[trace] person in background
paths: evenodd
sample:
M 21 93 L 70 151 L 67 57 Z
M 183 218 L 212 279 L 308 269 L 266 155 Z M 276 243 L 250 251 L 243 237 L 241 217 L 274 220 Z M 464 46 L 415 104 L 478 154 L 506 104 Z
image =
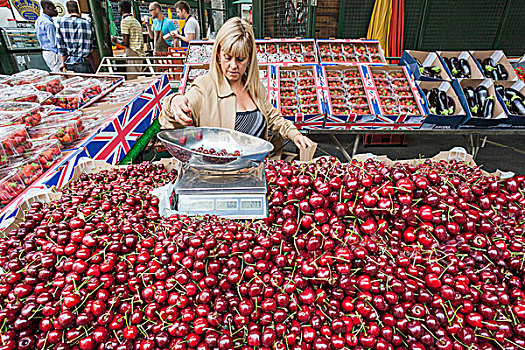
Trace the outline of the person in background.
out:
M 185 21 L 184 27 L 180 29 L 180 33 L 176 32 L 174 36 L 180 39 L 181 43 L 180 44 L 181 47 L 188 47 L 189 41 L 194 40 L 200 40 L 200 27 L 198 22 L 195 17 L 190 14 L 190 7 L 187 2 L 183 1 L 178 1 L 175 5 L 177 16 Z
M 120 44 L 125 47 L 126 57 L 140 57 L 145 55 L 144 50 L 144 45 L 142 31 L 142 27 L 139 21 L 132 15 L 131 10 L 132 7 L 130 1 L 124 0 L 118 3 L 119 12 L 122 16 L 121 25 L 122 40 L 112 36 L 112 42 Z M 141 67 L 135 66 L 133 67 L 127 67 L 127 72 L 141 72 Z M 128 60 L 127 64 L 136 65 L 140 63 L 138 60 Z M 129 79 L 133 79 L 138 76 L 131 74 L 126 76 Z
M 149 12 L 153 20 L 153 25 L 152 27 L 148 25 L 148 33 L 150 37 L 154 42 L 154 52 L 167 52 L 169 47 L 171 47 L 173 39 L 171 37 L 171 32 L 176 30 L 174 23 L 163 15 L 161 7 L 158 2 L 152 2 L 149 6 Z
M 94 73 L 93 68 L 89 60 L 93 48 L 94 38 L 93 30 L 90 22 L 82 18 L 80 12 L 79 7 L 77 2 L 73 0 L 66 1 L 67 12 L 71 15 L 59 22 L 56 39 L 57 47 L 62 62 L 60 68 L 62 70 L 70 70 L 79 73 Z
M 39 16 L 35 23 L 37 38 L 41 46 L 43 51 L 42 55 L 47 65 L 52 72 L 59 72 L 61 62 L 56 45 L 56 29 L 55 24 L 52 18 L 57 16 L 58 12 L 55 5 L 50 0 L 42 0 L 40 3 L 43 13 L 43 14 Z
M 209 72 L 205 75 L 198 77 L 184 95 L 178 94 L 167 96 L 163 101 L 163 106 L 159 120 L 162 129 L 180 128 L 192 124 L 197 127 L 220 127 L 238 131 L 257 137 L 268 139 L 268 131 L 281 138 L 292 140 L 298 147 L 305 148 L 313 146 L 312 140 L 300 133 L 292 121 L 286 120 L 270 102 L 267 91 L 259 77 L 255 40 L 253 30 L 247 22 L 237 17 L 229 19 L 219 30 L 213 49 Z

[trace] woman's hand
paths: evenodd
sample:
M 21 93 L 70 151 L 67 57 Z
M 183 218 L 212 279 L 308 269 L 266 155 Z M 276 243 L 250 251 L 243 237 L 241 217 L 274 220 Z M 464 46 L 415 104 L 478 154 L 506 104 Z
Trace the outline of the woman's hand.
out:
M 303 135 L 299 134 L 300 135 L 295 136 L 293 140 L 293 141 L 297 147 L 302 148 L 307 148 L 313 146 L 313 142 L 307 137 Z
M 171 101 L 170 109 L 172 116 L 176 122 L 183 126 L 187 126 L 193 123 L 193 119 L 189 116 L 191 112 L 189 105 L 189 101 L 187 97 L 182 95 L 176 95 Z

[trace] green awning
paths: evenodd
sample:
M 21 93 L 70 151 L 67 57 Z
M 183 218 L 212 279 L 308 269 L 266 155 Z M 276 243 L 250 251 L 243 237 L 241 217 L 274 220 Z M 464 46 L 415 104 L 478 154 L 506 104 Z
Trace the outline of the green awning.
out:
M 231 4 L 252 4 L 252 1 L 250 0 L 238 0 L 236 1 L 235 1 Z
M 113 14 L 113 9 L 111 4 L 109 0 L 107 0 L 106 3 L 108 15 L 109 22 L 110 28 L 110 35 L 113 36 L 117 36 L 118 34 L 118 30 L 114 21 Z

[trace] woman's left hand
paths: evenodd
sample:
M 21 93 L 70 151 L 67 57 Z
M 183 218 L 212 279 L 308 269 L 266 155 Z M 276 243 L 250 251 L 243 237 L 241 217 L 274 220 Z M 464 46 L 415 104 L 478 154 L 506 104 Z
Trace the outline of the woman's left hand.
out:
M 302 148 L 306 148 L 311 147 L 313 146 L 313 142 L 307 137 L 303 135 L 299 134 L 300 135 L 295 136 L 293 140 L 293 141 L 297 147 Z

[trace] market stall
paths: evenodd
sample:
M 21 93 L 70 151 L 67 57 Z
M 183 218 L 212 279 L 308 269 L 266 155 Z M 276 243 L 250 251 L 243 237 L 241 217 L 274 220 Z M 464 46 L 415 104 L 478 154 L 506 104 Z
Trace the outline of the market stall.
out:
M 306 135 L 330 134 L 337 145 L 339 134 L 397 134 L 464 135 L 472 140 L 469 153 L 458 147 L 430 158 L 395 161 L 380 155 L 349 155 L 344 145 L 338 143 L 349 162 L 344 163 L 332 156 L 299 163 L 267 158 L 273 147 L 269 142 L 233 130 L 191 127 L 159 132 L 158 137 L 171 156 L 158 162 L 119 165 L 141 136 L 153 137 L 162 99 L 170 90 L 167 76 L 123 83 L 110 77 L 83 77 L 82 82 L 35 72 L 7 78 L 0 94 L 6 98 L 2 119 L 8 128 L 5 159 L 25 153 L 41 141 L 35 153 L 52 156 L 39 166 L 47 171 L 35 172 L 31 161 L 22 168 L 28 182 L 1 211 L 0 260 L 0 349 L 214 349 L 225 350 L 238 349 L 525 349 L 523 283 L 525 176 L 499 172 L 489 174 L 476 165 L 475 158 L 482 136 L 523 134 L 521 108 L 525 84 L 507 68 L 502 52 L 407 52 L 399 65 L 388 65 L 377 41 L 259 40 L 257 52 L 263 62 L 259 78 L 266 85 L 271 102 Z M 210 42 L 195 42 L 190 49 L 179 92 L 185 92 L 193 80 L 209 70 Z M 97 89 L 93 79 L 110 79 L 106 88 Z M 55 114 L 44 115 L 43 101 L 50 101 Z M 86 117 L 101 121 L 86 132 Z M 67 122 L 65 133 L 58 127 Z

